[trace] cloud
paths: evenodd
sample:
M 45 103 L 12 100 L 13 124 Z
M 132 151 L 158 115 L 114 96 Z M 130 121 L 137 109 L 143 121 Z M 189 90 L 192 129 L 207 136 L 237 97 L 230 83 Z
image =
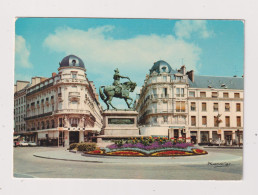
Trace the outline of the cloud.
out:
M 43 45 L 52 51 L 59 52 L 63 52 L 66 54 L 74 54 L 82 58 L 86 65 L 86 69 L 89 68 L 94 72 L 101 72 L 105 73 L 108 69 L 118 66 L 122 69 L 131 70 L 138 72 L 140 71 L 143 76 L 142 80 L 144 80 L 144 76 L 155 62 L 161 59 L 166 61 L 173 67 L 179 66 L 183 57 L 188 69 L 197 69 L 201 49 L 195 45 L 180 39 L 176 39 L 173 35 L 160 36 L 155 34 L 149 35 L 141 35 L 128 39 L 115 39 L 109 35 L 111 31 L 116 29 L 112 26 L 102 26 L 97 28 L 91 28 L 86 31 L 77 29 L 73 29 L 68 27 L 56 29 L 54 33 L 48 35 L 44 41 Z
M 207 28 L 207 21 L 203 20 L 182 20 L 176 22 L 174 28 L 175 33 L 178 38 L 182 38 L 189 39 L 194 35 L 198 36 L 200 38 L 207 39 L 205 38 L 209 38 L 215 33 Z
M 115 68 L 118 67 L 121 75 L 130 77 L 132 81 L 137 82 L 137 87 L 134 93 L 130 95 L 134 99 L 137 92 L 138 93 L 145 79 L 145 75 L 149 73 L 149 69 L 153 66 L 153 63 L 159 60 L 164 60 L 170 64 L 173 69 L 179 68 L 183 57 L 187 70 L 194 70 L 198 73 L 199 62 L 201 53 L 201 49 L 197 46 L 182 39 L 177 38 L 172 35 L 158 35 L 154 34 L 146 35 L 140 35 L 127 39 L 115 39 L 112 35 L 112 31 L 116 30 L 114 26 L 103 26 L 95 28 L 91 28 L 87 30 L 74 29 L 69 27 L 57 28 L 54 33 L 49 34 L 45 39 L 43 43 L 43 46 L 53 52 L 63 53 L 66 55 L 73 54 L 81 58 L 84 62 L 87 72 L 88 78 L 94 82 L 98 90 L 98 86 L 112 84 L 112 78 Z M 115 105 L 125 105 L 124 101 L 114 98 Z M 126 81 L 126 79 L 122 79 L 121 82 Z
M 15 81 L 19 80 L 26 81 L 31 81 L 31 76 L 29 74 L 25 73 L 21 74 L 17 73 L 15 73 Z
M 33 66 L 29 60 L 30 52 L 26 44 L 26 40 L 21 36 L 17 35 L 15 37 L 15 64 L 17 67 L 30 68 Z

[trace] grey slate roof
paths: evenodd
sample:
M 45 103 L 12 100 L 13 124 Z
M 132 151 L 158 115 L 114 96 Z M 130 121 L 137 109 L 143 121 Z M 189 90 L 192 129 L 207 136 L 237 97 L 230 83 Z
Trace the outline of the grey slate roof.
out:
M 158 73 L 162 72 L 160 70 L 163 68 L 161 67 L 166 67 L 169 69 L 165 72 L 171 73 L 173 73 L 171 74 L 178 72 L 174 70 L 173 70 L 170 65 L 166 62 L 162 60 L 160 60 L 154 63 L 154 64 L 150 70 L 150 74 L 152 74 L 152 72 L 156 71 Z
M 64 57 L 60 63 L 59 62 L 60 66 L 60 67 L 75 66 L 80 67 L 85 69 L 85 67 L 83 61 L 78 57 L 74 55 L 69 55 L 65 57 Z
M 194 78 L 194 82 L 191 82 L 190 78 L 189 81 L 190 88 L 210 88 L 207 86 L 209 86 L 216 89 L 238 89 L 243 90 L 244 88 L 244 78 L 240 77 L 226 77 L 208 76 L 201 76 L 195 75 Z M 226 86 L 223 86 L 224 85 Z

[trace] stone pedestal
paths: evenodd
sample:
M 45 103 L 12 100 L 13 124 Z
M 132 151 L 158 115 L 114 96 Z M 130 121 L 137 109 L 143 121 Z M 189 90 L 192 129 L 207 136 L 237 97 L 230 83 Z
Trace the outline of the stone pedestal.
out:
M 102 139 L 110 139 L 123 138 L 138 137 L 139 135 L 139 129 L 137 126 L 137 120 L 138 112 L 133 110 L 107 110 L 103 112 L 103 120 L 102 135 L 98 136 L 97 139 L 97 143 L 102 142 Z

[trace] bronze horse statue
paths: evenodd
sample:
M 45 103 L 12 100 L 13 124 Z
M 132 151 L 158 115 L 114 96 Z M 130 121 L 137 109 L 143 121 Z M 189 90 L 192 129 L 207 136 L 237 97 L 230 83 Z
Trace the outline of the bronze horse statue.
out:
M 105 103 L 107 106 L 108 111 L 109 109 L 109 105 L 114 109 L 116 109 L 112 104 L 111 102 L 113 98 L 114 97 L 122 99 L 124 99 L 129 109 L 130 107 L 131 109 L 131 104 L 133 103 L 133 99 L 130 97 L 129 96 L 129 92 L 133 92 L 137 84 L 134 82 L 128 81 L 130 82 L 126 82 L 122 83 L 121 87 L 117 86 L 101 86 L 99 89 L 99 93 L 101 98 Z M 132 101 L 129 103 L 128 104 L 128 99 Z M 104 88 L 103 90 L 101 89 Z

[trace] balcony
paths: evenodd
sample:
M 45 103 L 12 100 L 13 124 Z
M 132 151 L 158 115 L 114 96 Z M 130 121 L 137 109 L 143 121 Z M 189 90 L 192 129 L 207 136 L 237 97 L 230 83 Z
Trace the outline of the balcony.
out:
M 65 109 L 61 110 L 58 110 L 53 113 L 56 114 L 61 114 L 70 113 L 68 114 L 72 113 L 81 114 L 86 114 L 90 115 L 90 111 L 86 110 L 71 109 Z
M 52 115 L 52 112 L 47 112 L 49 113 L 39 114 L 41 115 L 36 115 L 29 117 L 24 118 L 24 120 L 29 120 L 37 118 L 39 118 Z

